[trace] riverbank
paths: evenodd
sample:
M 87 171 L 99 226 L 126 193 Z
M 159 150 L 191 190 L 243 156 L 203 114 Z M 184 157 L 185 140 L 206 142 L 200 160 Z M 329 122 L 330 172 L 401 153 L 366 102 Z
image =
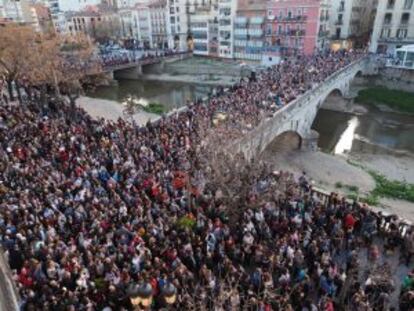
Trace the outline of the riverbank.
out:
M 119 119 L 119 118 L 124 119 L 129 118 L 129 116 L 125 115 L 123 111 L 123 106 L 119 103 L 115 101 L 82 96 L 78 99 L 77 104 L 82 108 L 88 112 L 93 118 L 103 118 L 109 120 L 115 121 Z M 140 111 L 133 116 L 135 122 L 139 125 L 144 125 L 149 121 L 153 121 L 161 117 L 157 114 L 149 113 L 144 111 Z
M 237 78 L 230 76 L 218 76 L 196 75 L 198 76 L 181 74 L 179 75 L 173 75 L 165 73 L 163 74 L 146 74 L 140 77 L 142 80 L 149 81 L 172 82 L 201 85 L 212 86 L 231 86 L 237 83 Z
M 376 106 L 383 111 L 397 112 L 400 113 L 414 114 L 414 93 L 397 90 L 388 89 L 384 87 L 368 87 L 370 88 L 363 89 L 358 92 L 358 95 L 355 100 L 358 103 Z
M 288 170 L 293 172 L 298 176 L 304 172 L 311 178 L 316 186 L 329 192 L 337 192 L 348 197 L 368 197 L 372 191 L 376 188 L 376 183 L 372 176 L 369 174 L 368 170 L 372 170 L 383 175 L 388 179 L 393 180 L 405 181 L 410 183 L 414 183 L 414 158 L 408 157 L 403 157 L 399 158 L 386 155 L 367 155 L 357 154 L 351 155 L 332 155 L 319 151 L 315 152 L 311 151 L 292 151 L 282 152 L 267 150 L 262 156 L 262 160 L 270 163 L 275 170 Z M 406 201 L 380 197 L 378 206 L 371 206 L 376 210 L 399 215 L 398 216 L 414 222 L 414 203 Z

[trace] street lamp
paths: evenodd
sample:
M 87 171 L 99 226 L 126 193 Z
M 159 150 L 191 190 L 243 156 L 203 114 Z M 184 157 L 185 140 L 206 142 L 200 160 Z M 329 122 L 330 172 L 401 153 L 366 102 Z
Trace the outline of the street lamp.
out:
M 153 291 L 151 284 L 150 284 L 146 282 L 138 285 L 137 284 L 133 284 L 128 287 L 127 293 L 132 305 L 134 306 L 134 309 L 138 308 L 140 305 L 145 308 L 148 308 L 152 303 L 152 289 Z
M 161 294 L 164 299 L 166 304 L 170 305 L 174 304 L 176 300 L 176 296 L 177 290 L 175 286 L 172 283 L 168 282 L 161 288 Z

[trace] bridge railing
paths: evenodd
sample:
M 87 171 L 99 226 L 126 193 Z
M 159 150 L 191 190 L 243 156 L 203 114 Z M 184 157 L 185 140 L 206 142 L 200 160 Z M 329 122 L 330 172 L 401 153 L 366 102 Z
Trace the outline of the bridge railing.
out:
M 388 213 L 384 211 L 381 211 L 381 215 L 378 210 L 375 210 L 367 204 L 364 203 L 364 207 L 359 208 L 365 208 L 375 213 L 380 220 L 380 227 L 379 229 L 383 232 L 389 232 L 390 228 L 390 220 L 391 218 L 395 219 L 395 222 L 398 228 L 398 231 L 401 239 L 404 239 L 405 236 L 410 229 L 413 230 L 414 228 L 414 224 L 408 220 L 398 217 L 398 215 Z M 323 205 L 327 204 L 332 196 L 332 193 L 326 191 L 316 187 L 313 187 L 312 192 L 311 190 L 312 195 L 316 195 L 320 200 Z M 354 200 L 346 199 L 347 203 L 352 204 Z M 362 203 L 356 202 L 360 205 Z
M 165 59 L 174 58 L 178 56 L 190 56 L 193 54 L 190 52 L 173 52 L 175 53 L 171 53 L 164 55 L 160 56 L 148 57 L 133 59 L 135 58 L 128 59 L 128 61 L 126 62 L 122 62 L 118 64 L 113 64 L 115 65 L 109 64 L 107 65 L 103 64 L 102 68 L 103 66 L 104 71 L 108 71 L 117 70 L 130 67 L 132 66 L 143 65 L 154 64 L 159 62 Z
M 15 311 L 19 310 L 19 303 L 20 299 L 15 284 L 13 280 L 12 274 L 6 258 L 5 259 L 5 254 L 4 249 L 0 246 L 0 311 Z

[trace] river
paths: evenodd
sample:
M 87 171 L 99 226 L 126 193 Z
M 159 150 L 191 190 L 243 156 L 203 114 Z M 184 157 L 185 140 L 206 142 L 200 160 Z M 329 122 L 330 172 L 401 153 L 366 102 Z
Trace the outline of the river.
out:
M 193 101 L 197 99 L 206 97 L 212 89 L 210 86 L 205 86 L 201 85 L 170 82 L 136 80 L 118 80 L 117 83 L 106 86 L 100 86 L 93 91 L 88 93 L 87 96 L 97 98 L 111 100 L 122 103 L 129 94 L 148 103 L 153 102 L 159 103 L 165 106 L 168 111 L 183 106 L 188 101 Z
M 372 106 L 363 105 L 368 111 L 367 113 L 358 115 L 341 112 L 322 109 L 319 111 L 312 128 L 320 134 L 318 144 L 321 150 L 328 153 L 337 154 L 352 153 L 391 154 L 396 155 L 401 154 L 414 155 L 414 115 L 408 115 L 381 111 L 377 108 Z

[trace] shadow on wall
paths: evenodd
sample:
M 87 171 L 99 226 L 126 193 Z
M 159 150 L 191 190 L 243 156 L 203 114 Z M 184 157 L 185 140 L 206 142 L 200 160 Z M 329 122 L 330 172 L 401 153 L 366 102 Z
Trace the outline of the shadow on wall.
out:
M 302 145 L 302 137 L 296 132 L 292 131 L 289 131 L 282 133 L 275 138 L 265 149 L 262 153 L 263 154 L 270 152 L 273 153 L 273 152 L 286 153 L 294 151 L 300 150 Z

